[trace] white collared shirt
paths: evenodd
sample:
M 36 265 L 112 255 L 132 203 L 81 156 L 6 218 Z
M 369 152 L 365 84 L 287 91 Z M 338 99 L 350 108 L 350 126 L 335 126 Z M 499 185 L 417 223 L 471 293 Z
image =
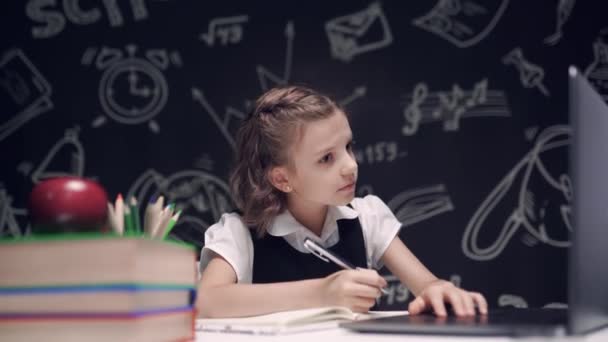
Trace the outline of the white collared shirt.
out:
M 363 198 L 354 198 L 351 203 L 352 209 L 347 206 L 330 206 L 325 220 L 321 236 L 317 236 L 301 224 L 286 210 L 275 218 L 267 229 L 267 233 L 274 236 L 282 237 L 294 248 L 303 253 L 310 253 L 304 246 L 304 239 L 308 238 L 327 248 L 337 244 L 340 238 L 337 223 L 338 219 L 352 219 L 359 218 L 361 225 L 366 248 L 367 267 L 378 269 L 382 267 L 381 258 L 389 244 L 398 233 L 401 225 L 389 208 L 381 199 L 373 195 L 369 195 Z M 234 269 L 239 283 L 251 283 L 252 279 L 254 254 L 252 236 L 237 213 L 222 214 L 219 221 L 207 229 L 205 236 L 205 243 L 201 252 L 200 267 L 201 274 L 212 257 L 212 251 L 223 257 Z

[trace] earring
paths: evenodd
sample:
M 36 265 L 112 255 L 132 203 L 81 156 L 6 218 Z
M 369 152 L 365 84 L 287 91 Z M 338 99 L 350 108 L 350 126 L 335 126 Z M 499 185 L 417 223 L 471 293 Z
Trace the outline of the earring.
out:
M 285 185 L 284 191 L 286 192 L 290 192 L 291 190 L 291 188 L 288 184 L 286 187 Z

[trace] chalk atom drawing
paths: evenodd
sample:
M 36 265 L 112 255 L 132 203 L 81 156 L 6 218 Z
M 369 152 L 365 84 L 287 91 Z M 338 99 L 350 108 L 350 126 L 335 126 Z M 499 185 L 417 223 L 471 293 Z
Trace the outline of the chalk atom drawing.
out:
M 589 81 L 601 95 L 605 102 L 608 102 L 608 31 L 608 27 L 600 31 L 600 34 L 593 44 L 593 51 L 594 59 L 585 70 L 585 75 Z

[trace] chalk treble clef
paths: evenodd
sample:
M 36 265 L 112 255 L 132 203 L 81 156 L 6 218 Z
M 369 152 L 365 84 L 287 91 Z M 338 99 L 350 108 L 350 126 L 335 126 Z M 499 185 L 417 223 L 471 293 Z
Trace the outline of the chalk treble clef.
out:
M 420 83 L 415 86 L 413 93 L 412 102 L 404 109 L 404 115 L 406 122 L 402 129 L 402 135 L 411 135 L 415 134 L 419 126 L 423 114 L 419 106 L 424 103 L 428 94 L 428 89 L 425 83 Z

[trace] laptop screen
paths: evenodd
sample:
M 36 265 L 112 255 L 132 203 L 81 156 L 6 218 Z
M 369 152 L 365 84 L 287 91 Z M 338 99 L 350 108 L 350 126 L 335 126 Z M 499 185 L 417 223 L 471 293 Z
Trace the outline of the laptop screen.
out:
M 608 107 L 601 97 L 576 68 L 569 67 L 569 111 L 570 121 L 573 131 L 573 139 L 570 151 L 570 171 L 573 193 L 572 209 L 573 229 L 569 260 L 568 292 L 570 313 L 569 318 L 569 328 L 574 335 L 595 329 L 608 324 L 608 238 Z

